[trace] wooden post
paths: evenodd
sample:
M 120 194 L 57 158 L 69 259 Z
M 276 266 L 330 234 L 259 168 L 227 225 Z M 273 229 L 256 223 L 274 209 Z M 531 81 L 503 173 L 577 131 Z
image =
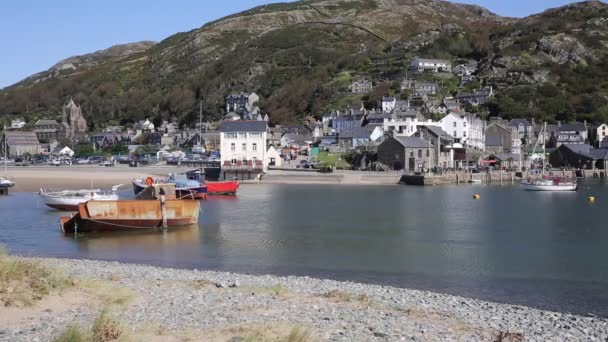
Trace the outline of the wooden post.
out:
M 167 218 L 166 203 L 166 199 L 165 195 L 161 195 L 160 199 L 161 205 L 162 225 L 162 229 L 165 230 L 168 228 Z

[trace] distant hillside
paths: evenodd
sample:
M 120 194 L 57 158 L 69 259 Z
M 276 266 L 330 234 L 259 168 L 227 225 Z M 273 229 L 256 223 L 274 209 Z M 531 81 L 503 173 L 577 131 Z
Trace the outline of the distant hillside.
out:
M 218 117 L 222 114 L 224 96 L 231 92 L 254 91 L 262 98 L 261 106 L 275 123 L 292 122 L 307 114 L 317 115 L 331 109 L 362 101 L 371 106 L 383 92 L 398 95 L 399 89 L 393 81 L 401 78 L 410 58 L 416 55 L 449 59 L 453 61 L 472 59 L 480 61 L 480 83 L 468 86 L 494 85 L 499 95 L 486 107 L 490 114 L 508 117 L 535 117 L 539 119 L 608 121 L 608 63 L 604 63 L 608 50 L 608 6 L 598 1 L 589 1 L 551 10 L 523 19 L 503 18 L 479 7 L 434 0 L 319 0 L 284 3 L 262 6 L 209 23 L 198 29 L 174 35 L 157 44 L 144 42 L 116 47 L 89 55 L 65 59 L 47 72 L 35 75 L 3 91 L 0 95 L 0 113 L 19 114 L 29 111 L 27 115 L 34 118 L 58 112 L 63 102 L 71 96 L 82 103 L 85 114 L 94 125 L 132 122 L 148 116 L 156 121 L 175 116 L 185 123 L 194 121 L 198 99 L 204 99 L 206 115 Z M 378 89 L 365 98 L 346 94 L 351 80 L 363 77 L 374 79 Z M 463 90 L 453 80 L 442 81 L 445 95 Z

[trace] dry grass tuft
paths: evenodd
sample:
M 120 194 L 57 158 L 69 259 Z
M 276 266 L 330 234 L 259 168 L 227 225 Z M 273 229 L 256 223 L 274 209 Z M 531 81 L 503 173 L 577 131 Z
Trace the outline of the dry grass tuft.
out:
M 62 334 L 54 338 L 51 342 L 93 342 L 90 336 L 84 331 L 80 327 L 74 326 L 70 326 L 64 330 Z
M 196 289 L 200 289 L 212 287 L 214 286 L 214 283 L 203 279 L 198 279 L 190 282 L 190 286 Z
M 340 302 L 358 303 L 367 304 L 371 304 L 372 300 L 369 296 L 365 295 L 357 295 L 345 292 L 335 290 L 320 295 L 321 297 L 333 300 Z
M 115 341 L 122 337 L 124 333 L 125 329 L 122 323 L 118 320 L 110 316 L 107 311 L 103 311 L 96 319 L 93 324 L 91 331 L 92 336 L 94 341 L 99 342 L 106 342 Z
M 117 282 L 121 280 L 123 278 L 117 273 L 113 272 L 108 276 L 108 280 L 115 282 Z
M 77 286 L 85 292 L 89 293 L 99 298 L 105 306 L 118 305 L 125 305 L 136 299 L 136 294 L 127 288 L 115 285 L 109 282 L 92 279 L 83 279 L 77 281 Z
M 126 333 L 126 329 L 123 323 L 119 320 L 111 316 L 108 312 L 103 310 L 94 322 L 90 330 L 87 330 L 77 326 L 70 326 L 57 337 L 52 340 L 54 342 L 101 342 L 124 341 L 133 341 L 133 338 Z
M 17 260 L 7 255 L 6 251 L 0 247 L 0 303 L 5 306 L 21 307 L 30 306 L 34 304 L 42 299 L 53 291 L 64 289 L 74 285 L 73 281 L 56 270 L 45 267 L 37 263 L 33 262 Z
M 258 328 L 245 329 L 242 331 L 246 333 L 245 337 L 237 336 L 232 339 L 238 339 L 247 342 L 306 342 L 311 341 L 311 335 L 308 329 L 297 327 L 292 328 L 287 336 L 279 334 L 270 327 L 256 327 Z
M 271 292 L 273 294 L 280 297 L 284 297 L 288 295 L 289 291 L 290 290 L 280 283 L 278 283 L 270 287 L 269 288 L 269 289 Z

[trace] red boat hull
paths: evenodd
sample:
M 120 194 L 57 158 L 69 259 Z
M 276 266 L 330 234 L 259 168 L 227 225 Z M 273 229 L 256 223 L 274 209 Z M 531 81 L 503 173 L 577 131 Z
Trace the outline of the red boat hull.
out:
M 63 211 L 70 211 L 75 212 L 79 210 L 79 209 L 78 205 L 68 205 L 50 204 L 46 204 L 48 207 L 56 210 Z
M 231 181 L 229 182 L 206 182 L 207 188 L 207 193 L 210 195 L 235 195 L 238 189 L 239 185 L 239 181 Z

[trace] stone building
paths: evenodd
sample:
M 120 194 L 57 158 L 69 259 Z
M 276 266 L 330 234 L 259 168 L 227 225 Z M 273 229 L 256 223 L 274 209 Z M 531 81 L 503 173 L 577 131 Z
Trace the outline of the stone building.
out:
M 87 122 L 82 114 L 81 107 L 75 104 L 72 98 L 69 103 L 63 107 L 63 118 L 62 123 L 67 124 L 66 137 L 72 139 L 76 137 L 84 135 L 87 131 Z
M 422 172 L 436 166 L 436 161 L 434 158 L 433 147 L 429 142 L 418 137 L 408 137 L 401 136 L 397 137 L 392 137 L 388 138 L 378 146 L 378 161 L 393 170 L 403 170 L 407 172 Z
M 5 152 L 5 145 L 6 147 L 6 154 L 10 157 L 15 157 L 22 156 L 26 154 L 34 155 L 42 153 L 44 149 L 43 148 L 34 132 L 5 131 L 0 139 L 0 155 L 4 156 Z
M 39 141 L 47 142 L 51 142 L 61 140 L 66 138 L 66 135 L 69 128 L 65 123 L 59 123 L 55 120 L 42 119 L 37 121 L 34 125 L 34 131 Z

